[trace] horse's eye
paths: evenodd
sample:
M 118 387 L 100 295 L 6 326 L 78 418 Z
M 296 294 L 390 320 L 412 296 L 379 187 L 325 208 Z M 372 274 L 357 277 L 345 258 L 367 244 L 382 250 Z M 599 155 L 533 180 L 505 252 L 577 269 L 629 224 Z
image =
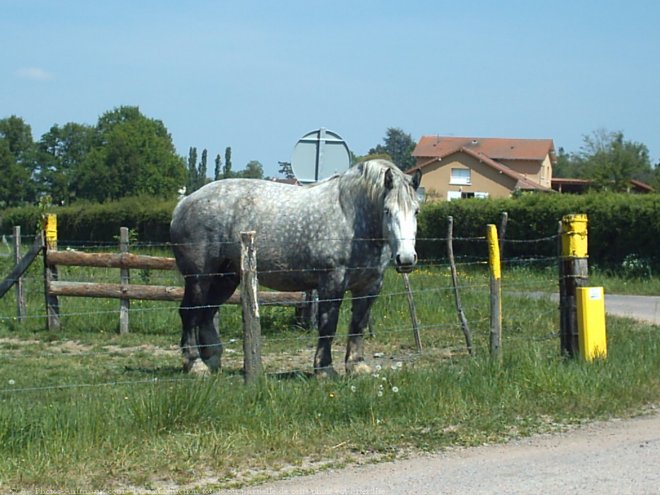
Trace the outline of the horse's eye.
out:
M 417 208 L 414 213 L 415 216 L 418 216 L 419 212 L 419 208 Z
M 389 208 L 385 208 L 384 211 L 384 215 L 389 216 L 391 215 L 390 209 Z

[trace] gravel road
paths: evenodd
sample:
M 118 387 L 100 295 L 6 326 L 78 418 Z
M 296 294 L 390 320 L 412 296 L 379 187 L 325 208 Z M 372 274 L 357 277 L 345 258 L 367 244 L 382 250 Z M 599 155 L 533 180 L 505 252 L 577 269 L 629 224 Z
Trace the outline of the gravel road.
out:
M 381 494 L 404 495 L 494 495 L 560 494 L 601 495 L 656 495 L 660 493 L 660 414 L 656 413 L 631 419 L 592 423 L 563 433 L 537 435 L 503 444 L 461 449 L 452 449 L 442 453 L 387 463 L 346 468 L 239 490 L 221 491 L 216 494 L 249 495 L 371 495 Z

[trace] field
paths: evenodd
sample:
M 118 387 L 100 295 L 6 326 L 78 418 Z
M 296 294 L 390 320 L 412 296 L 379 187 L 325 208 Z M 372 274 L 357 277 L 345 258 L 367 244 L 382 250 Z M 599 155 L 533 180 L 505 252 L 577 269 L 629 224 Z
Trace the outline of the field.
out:
M 593 419 L 638 414 L 660 400 L 660 335 L 656 327 L 621 318 L 607 318 L 609 359 L 590 364 L 559 356 L 558 310 L 550 299 L 525 299 L 526 292 L 556 291 L 557 273 L 555 260 L 508 260 L 503 277 L 503 362 L 492 362 L 488 355 L 489 302 L 488 275 L 482 260 L 459 260 L 459 277 L 462 301 L 475 341 L 475 356 L 469 356 L 457 318 L 448 267 L 441 263 L 424 263 L 411 276 L 424 350 L 417 354 L 401 277 L 388 271 L 386 283 L 372 315 L 372 334 L 365 346 L 373 374 L 320 381 L 310 375 L 315 333 L 296 327 L 292 308 L 270 307 L 262 309 L 263 352 L 266 375 L 262 381 L 245 387 L 242 376 L 241 314 L 238 307 L 224 307 L 221 322 L 225 347 L 222 373 L 205 379 L 183 375 L 177 346 L 180 330 L 176 303 L 132 301 L 129 334 L 118 336 L 118 302 L 114 300 L 62 298 L 62 329 L 54 333 L 44 329 L 43 279 L 37 262 L 27 276 L 28 318 L 23 322 L 15 321 L 15 302 L 11 292 L 0 301 L 0 492 L 43 489 L 72 490 L 116 489 L 125 491 L 229 487 L 354 462 L 370 462 L 453 445 L 475 445 L 553 429 Z M 660 293 L 659 280 L 637 280 L 596 271 L 591 283 L 605 286 L 607 292 Z M 117 270 L 61 268 L 60 279 L 117 282 Z M 131 274 L 137 283 L 180 284 L 175 273 L 136 270 Z M 336 366 L 340 372 L 350 308 L 345 303 L 334 349 Z M 0 274 L 8 273 L 9 262 L 2 260 Z

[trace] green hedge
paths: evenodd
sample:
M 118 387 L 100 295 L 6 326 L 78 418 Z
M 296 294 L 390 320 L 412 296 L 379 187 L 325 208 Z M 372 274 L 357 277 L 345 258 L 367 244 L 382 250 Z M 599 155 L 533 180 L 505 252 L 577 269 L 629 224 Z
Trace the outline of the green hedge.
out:
M 116 242 L 120 227 L 127 227 L 136 233 L 139 242 L 163 243 L 169 241 L 169 225 L 176 200 L 168 201 L 150 197 L 133 197 L 114 202 L 98 204 L 80 202 L 70 206 L 49 208 L 47 212 L 57 214 L 59 242 L 63 245 L 73 245 L 88 242 Z M 42 211 L 36 207 L 24 207 L 6 210 L 0 213 L 0 228 L 2 233 L 10 233 L 13 226 L 20 225 L 23 233 L 27 235 L 35 232 L 40 222 Z
M 531 240 L 554 236 L 558 233 L 558 223 L 564 215 L 575 213 L 586 213 L 588 217 L 588 231 L 589 255 L 592 263 L 604 267 L 618 267 L 627 259 L 635 258 L 643 260 L 655 268 L 660 267 L 660 195 L 641 195 L 593 193 L 585 195 L 524 195 L 519 198 L 492 200 L 475 199 L 425 204 L 420 214 L 418 233 L 418 253 L 420 257 L 433 259 L 444 257 L 445 246 L 439 246 L 437 242 L 424 241 L 429 238 L 447 238 L 447 217 L 452 215 L 454 237 L 466 237 L 485 236 L 485 225 L 491 223 L 499 225 L 501 212 L 505 211 L 509 214 L 505 240 Z M 554 256 L 557 252 L 557 243 L 551 241 L 534 243 L 505 242 L 505 257 L 526 256 Z M 460 254 L 470 254 L 482 258 L 486 256 L 483 245 L 473 242 L 462 242 Z
M 589 220 L 589 253 L 592 263 L 605 267 L 617 267 L 632 256 L 645 261 L 655 268 L 660 267 L 660 195 L 636 195 L 594 193 L 586 195 L 524 195 L 520 198 L 480 200 L 476 199 L 424 204 L 419 218 L 418 253 L 421 259 L 444 259 L 446 251 L 447 217 L 451 215 L 454 219 L 454 237 L 484 237 L 487 223 L 499 224 L 501 211 L 508 212 L 507 240 L 532 240 L 555 236 L 562 216 L 573 213 L 587 213 Z M 138 197 L 105 204 L 76 203 L 72 206 L 54 208 L 50 210 L 58 215 L 59 238 L 62 244 L 92 242 L 115 242 L 121 225 L 136 231 L 139 242 L 168 242 L 170 217 L 177 201 L 168 201 L 147 197 Z M 0 213 L 0 233 L 9 234 L 13 225 L 20 225 L 26 235 L 35 232 L 41 213 L 37 207 L 7 209 Z M 557 241 L 549 240 L 544 242 L 526 243 L 506 242 L 504 258 L 523 256 L 555 256 L 557 252 Z M 455 248 L 456 256 L 473 256 L 482 259 L 487 255 L 482 241 L 456 241 Z

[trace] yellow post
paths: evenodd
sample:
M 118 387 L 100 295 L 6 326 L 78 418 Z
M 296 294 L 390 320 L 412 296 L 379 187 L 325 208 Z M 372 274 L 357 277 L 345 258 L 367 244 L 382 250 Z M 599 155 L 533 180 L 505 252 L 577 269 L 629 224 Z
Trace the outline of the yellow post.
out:
M 588 258 L 588 247 L 587 226 L 588 220 L 586 214 L 573 214 L 562 217 L 562 256 L 566 257 L 583 258 Z
M 577 313 L 580 355 L 586 360 L 590 362 L 597 358 L 606 358 L 607 352 L 605 313 L 604 292 L 603 287 L 577 287 Z
M 563 354 L 572 357 L 577 355 L 580 347 L 578 331 L 576 289 L 588 285 L 588 267 L 587 214 L 572 214 L 563 217 L 561 223 L 561 249 L 560 272 L 560 330 L 561 350 Z
M 56 330 L 60 328 L 59 309 L 59 302 L 57 296 L 51 295 L 49 289 L 51 282 L 57 281 L 58 277 L 57 265 L 51 265 L 48 261 L 48 251 L 57 251 L 57 216 L 54 214 L 47 214 L 43 216 L 44 244 L 44 270 L 45 268 L 44 278 L 47 319 L 47 330 Z
M 500 254 L 497 230 L 494 224 L 487 225 L 487 239 L 489 255 L 490 281 L 490 306 L 491 310 L 490 333 L 490 348 L 491 356 L 498 359 L 502 356 L 500 354 L 502 338 L 502 318 L 501 295 L 501 269 Z
M 53 250 L 57 250 L 57 242 L 58 238 L 57 229 L 57 214 L 46 214 L 44 218 L 44 228 L 46 240 L 46 245 L 47 249 Z

